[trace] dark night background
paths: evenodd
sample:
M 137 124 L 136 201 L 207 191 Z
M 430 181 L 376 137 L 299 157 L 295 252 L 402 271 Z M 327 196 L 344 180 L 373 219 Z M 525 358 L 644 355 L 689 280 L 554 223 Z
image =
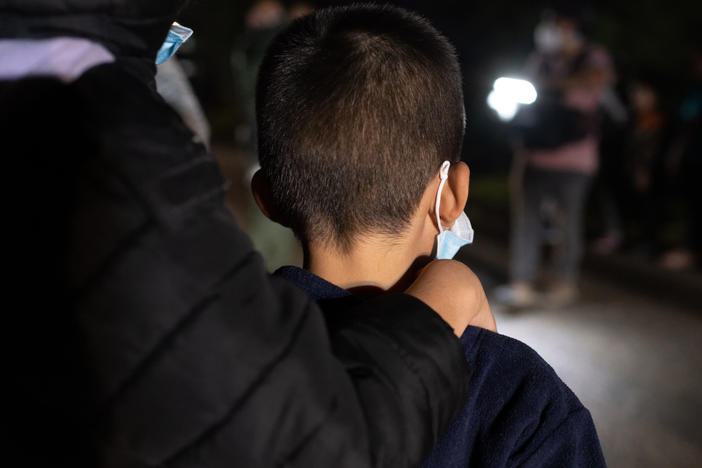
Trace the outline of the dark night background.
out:
M 519 70 L 532 46 L 533 29 L 541 14 L 553 2 L 492 0 L 483 2 L 406 0 L 390 2 L 416 11 L 427 17 L 451 40 L 458 50 L 463 71 L 468 123 L 465 157 L 475 169 L 504 167 L 509 155 L 500 142 L 503 136 L 484 100 L 496 76 Z M 691 48 L 702 41 L 702 2 L 641 0 L 637 1 L 599 1 L 582 4 L 590 38 L 608 48 L 616 63 L 619 87 L 642 71 L 655 73 L 664 85 L 664 97 L 671 107 L 680 99 L 685 88 L 688 56 Z M 245 12 L 252 3 L 222 0 L 193 0 L 179 20 L 195 29 L 197 44 L 190 57 L 197 65 L 197 73 L 191 78 L 211 121 L 216 141 L 231 138 L 237 100 L 232 89 L 232 74 L 228 58 L 243 30 Z M 345 1 L 328 2 L 309 2 L 316 7 L 354 3 Z

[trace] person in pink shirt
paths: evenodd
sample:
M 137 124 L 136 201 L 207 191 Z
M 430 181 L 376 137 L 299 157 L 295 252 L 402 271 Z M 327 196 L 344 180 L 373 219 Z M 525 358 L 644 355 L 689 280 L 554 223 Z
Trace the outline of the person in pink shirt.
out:
M 513 172 L 514 214 L 511 239 L 510 284 L 496 289 L 496 299 L 510 306 L 525 307 L 533 305 L 537 300 L 535 285 L 539 278 L 541 245 L 544 229 L 542 216 L 545 207 L 550 207 L 550 216 L 559 220 L 558 241 L 560 248 L 555 263 L 557 281 L 550 286 L 546 299 L 552 304 L 563 305 L 574 301 L 577 297 L 578 271 L 583 248 L 582 220 L 585 202 L 590 182 L 598 167 L 598 112 L 606 90 L 613 77 L 613 70 L 609 56 L 603 48 L 588 43 L 582 32 L 581 21 L 577 12 L 564 9 L 547 14 L 535 30 L 536 51 L 529 57 L 525 73 L 539 91 L 538 102 L 522 116 L 516 117 L 529 122 L 520 134 Z

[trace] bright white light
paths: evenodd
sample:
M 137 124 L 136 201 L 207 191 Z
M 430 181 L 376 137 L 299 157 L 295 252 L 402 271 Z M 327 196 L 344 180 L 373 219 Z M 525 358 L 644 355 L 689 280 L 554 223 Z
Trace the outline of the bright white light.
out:
M 512 119 L 516 114 L 520 105 L 529 105 L 536 101 L 537 97 L 537 92 L 533 85 L 528 81 L 516 78 L 500 77 L 494 82 L 493 89 L 488 96 L 487 101 L 489 107 L 493 109 L 501 120 L 508 121 Z
M 501 94 L 503 93 L 509 96 L 519 104 L 532 104 L 537 99 L 537 92 L 533 85 L 528 81 L 514 78 L 500 77 L 495 82 L 493 86 L 494 90 Z
M 487 99 L 488 104 L 497 114 L 500 119 L 504 121 L 509 121 L 515 116 L 518 109 L 519 104 L 504 94 L 499 93 L 497 90 L 492 90 Z

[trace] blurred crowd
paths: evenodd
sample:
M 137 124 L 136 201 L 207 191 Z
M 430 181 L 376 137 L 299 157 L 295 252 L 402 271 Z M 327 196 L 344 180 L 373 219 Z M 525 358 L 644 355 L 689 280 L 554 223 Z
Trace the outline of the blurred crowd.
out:
M 595 207 L 600 209 L 600 230 L 592 246 L 594 251 L 601 254 L 623 252 L 655 261 L 667 269 L 682 270 L 700 267 L 701 216 L 702 188 L 699 179 L 702 174 L 702 49 L 699 45 L 689 50 L 688 76 L 679 77 L 679 81 L 672 83 L 652 71 L 642 71 L 619 88 L 627 103 L 627 115 L 623 118 L 615 119 L 605 114 L 602 132 L 601 163 L 598 182 L 595 188 Z

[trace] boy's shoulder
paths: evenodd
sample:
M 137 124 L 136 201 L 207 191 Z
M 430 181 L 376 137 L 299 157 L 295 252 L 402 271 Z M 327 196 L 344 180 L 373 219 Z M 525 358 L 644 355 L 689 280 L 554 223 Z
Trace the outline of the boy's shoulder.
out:
M 560 378 L 555 371 L 536 351 L 526 344 L 514 338 L 470 325 L 460 339 L 464 349 L 466 358 L 469 363 L 474 383 L 484 382 L 488 383 L 491 378 L 502 382 L 499 388 L 500 394 L 519 389 L 513 396 L 536 403 L 556 396 L 565 404 L 577 409 L 583 406 L 574 394 Z
M 467 403 L 437 447 L 459 443 L 467 445 L 462 452 L 468 455 L 469 466 L 605 466 L 595 427 L 589 412 L 548 363 L 533 349 L 519 340 L 476 327 L 469 327 L 461 338 L 471 375 L 471 386 Z M 445 466 L 455 461 L 444 459 L 424 466 Z M 461 451 L 447 451 L 447 455 L 460 455 Z

